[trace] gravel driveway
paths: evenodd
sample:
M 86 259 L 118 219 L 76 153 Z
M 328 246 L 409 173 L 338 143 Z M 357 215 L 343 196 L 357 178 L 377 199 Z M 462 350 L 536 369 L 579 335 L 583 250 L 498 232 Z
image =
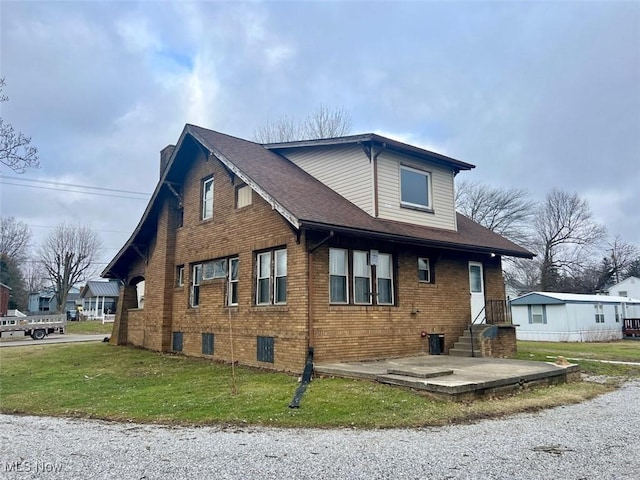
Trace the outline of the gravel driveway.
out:
M 295 430 L 249 427 L 221 427 L 179 428 L 133 424 L 120 424 L 94 421 L 0 415 L 0 478 L 13 479 L 37 478 L 56 479 L 219 479 L 223 478 L 296 479 L 346 478 L 351 479 L 401 478 L 446 479 L 635 479 L 640 471 L 640 381 L 633 381 L 618 390 L 582 404 L 465 425 L 436 428 L 366 431 L 345 429 L 331 430 Z

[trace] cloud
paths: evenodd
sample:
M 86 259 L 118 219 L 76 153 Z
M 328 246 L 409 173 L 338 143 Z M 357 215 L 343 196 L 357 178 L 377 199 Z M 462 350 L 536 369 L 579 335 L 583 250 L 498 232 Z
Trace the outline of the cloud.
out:
M 498 186 L 527 188 L 539 200 L 554 187 L 588 196 L 595 215 L 626 240 L 640 244 L 639 194 L 640 128 L 640 4 L 618 2 L 582 3 L 417 2 L 379 3 L 311 2 L 232 3 L 228 2 L 4 2 L 1 22 L 2 75 L 7 79 L 10 102 L 3 104 L 3 116 L 31 137 L 39 149 L 43 169 L 26 173 L 28 177 L 151 192 L 158 178 L 159 151 L 168 143 L 175 143 L 186 122 L 247 138 L 268 119 L 286 115 L 302 119 L 321 103 L 347 109 L 354 120 L 354 133 L 375 132 L 477 165 L 465 178 Z M 42 190 L 1 185 L 2 210 L 38 225 L 71 218 L 89 222 L 104 230 L 132 230 L 144 209 L 144 202 L 104 197 L 83 198 Z M 110 247 L 125 241 L 114 237 Z

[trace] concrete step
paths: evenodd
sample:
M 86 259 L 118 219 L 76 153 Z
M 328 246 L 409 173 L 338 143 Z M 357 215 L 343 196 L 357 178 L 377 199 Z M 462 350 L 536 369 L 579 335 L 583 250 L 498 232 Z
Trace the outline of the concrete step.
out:
M 465 349 L 453 348 L 449 350 L 449 356 L 468 357 L 472 357 L 472 354 L 471 349 Z
M 444 368 L 422 367 L 413 366 L 413 367 L 408 366 L 406 367 L 387 369 L 387 374 L 397 376 L 406 376 L 416 378 L 433 378 L 443 376 L 452 375 L 454 370 Z

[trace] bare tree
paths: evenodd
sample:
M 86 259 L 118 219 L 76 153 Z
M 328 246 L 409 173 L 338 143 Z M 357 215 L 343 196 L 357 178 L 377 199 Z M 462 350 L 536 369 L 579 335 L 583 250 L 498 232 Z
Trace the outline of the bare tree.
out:
M 351 116 L 347 111 L 341 108 L 332 108 L 322 105 L 301 121 L 286 115 L 276 120 L 269 120 L 263 125 L 258 127 L 254 132 L 254 139 L 260 143 L 276 143 L 292 141 L 340 137 L 349 134 L 352 124 Z
M 537 203 L 530 199 L 527 191 L 521 188 L 503 189 L 477 183 L 461 181 L 456 188 L 456 207 L 461 213 L 489 229 L 498 233 L 523 246 L 531 246 L 532 239 L 531 222 Z
M 0 254 L 6 255 L 18 263 L 22 262 L 27 258 L 28 252 L 28 247 L 32 234 L 27 224 L 17 220 L 13 217 L 0 217 Z
M 28 168 L 39 168 L 39 164 L 37 148 L 31 145 L 31 137 L 26 136 L 20 132 L 15 132 L 13 126 L 6 122 L 0 117 L 0 163 L 4 164 L 17 173 L 23 173 Z M 0 78 L 0 103 L 8 101 L 8 97 L 1 92 L 6 84 L 4 77 Z
M 46 271 L 39 260 L 26 261 L 22 270 L 26 289 L 29 293 L 40 292 L 45 286 Z
M 619 235 L 617 235 L 609 242 L 607 250 L 608 256 L 611 266 L 611 278 L 614 283 L 617 283 L 623 280 L 624 273 L 634 260 L 636 260 L 640 254 L 637 246 L 623 241 Z
M 56 227 L 47 238 L 40 249 L 39 254 L 43 266 L 46 270 L 55 290 L 58 308 L 61 313 L 65 307 L 67 297 L 70 290 L 75 284 L 85 280 L 93 273 L 91 269 L 102 250 L 102 242 L 98 235 L 86 226 L 78 225 L 69 225 L 63 222 Z
M 538 237 L 541 261 L 540 272 L 540 286 L 543 291 L 551 291 L 558 288 L 559 280 L 563 273 L 578 269 L 586 263 L 591 256 L 592 250 L 604 240 L 606 233 L 605 228 L 594 221 L 587 201 L 581 198 L 576 194 L 571 194 L 555 189 L 547 194 L 539 215 L 535 217 L 534 224 Z

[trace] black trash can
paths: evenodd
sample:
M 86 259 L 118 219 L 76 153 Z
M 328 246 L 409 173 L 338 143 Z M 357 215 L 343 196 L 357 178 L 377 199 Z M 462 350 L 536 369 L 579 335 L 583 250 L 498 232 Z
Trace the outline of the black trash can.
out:
M 429 354 L 434 355 L 441 355 L 444 350 L 444 334 L 428 334 L 429 344 Z

